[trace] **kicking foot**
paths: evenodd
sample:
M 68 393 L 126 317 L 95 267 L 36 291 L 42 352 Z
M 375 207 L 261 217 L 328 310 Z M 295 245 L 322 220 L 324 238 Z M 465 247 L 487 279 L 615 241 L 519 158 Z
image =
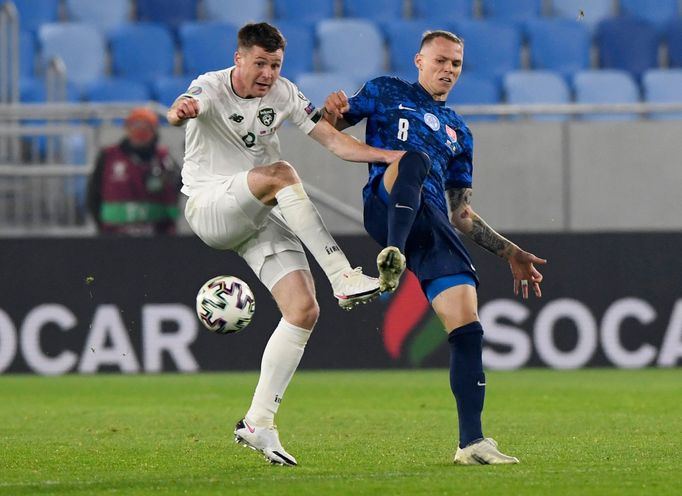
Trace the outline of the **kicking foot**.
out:
M 454 457 L 454 463 L 463 465 L 508 464 L 519 464 L 518 458 L 506 455 L 502 453 L 498 450 L 496 441 L 491 438 L 485 438 L 470 444 L 464 448 L 458 448 Z
M 377 257 L 377 265 L 380 277 L 379 276 L 381 291 L 387 291 L 391 292 L 395 291 L 398 285 L 400 278 L 406 267 L 406 260 L 404 256 L 397 247 L 392 246 L 388 246 L 381 251 Z
M 249 448 L 262 453 L 270 463 L 291 466 L 296 466 L 297 462 L 295 458 L 286 452 L 279 441 L 278 432 L 275 426 L 269 427 L 268 428 L 252 426 L 243 418 L 236 424 L 234 432 L 235 442 Z
M 366 303 L 376 298 L 380 292 L 379 279 L 364 275 L 361 268 L 359 267 L 347 271 L 338 276 L 334 282 L 334 293 L 340 307 L 348 311 L 360 303 Z

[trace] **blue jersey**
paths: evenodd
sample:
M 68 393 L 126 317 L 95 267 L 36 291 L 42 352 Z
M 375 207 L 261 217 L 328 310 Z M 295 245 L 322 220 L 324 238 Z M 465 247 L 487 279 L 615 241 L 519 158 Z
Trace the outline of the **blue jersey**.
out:
M 369 81 L 349 100 L 350 108 L 343 118 L 352 125 L 367 117 L 366 143 L 379 148 L 396 150 L 419 151 L 428 154 L 432 162 L 431 169 L 423 184 L 423 199 L 447 214 L 444 190 L 451 188 L 469 188 L 472 184 L 473 137 L 463 119 L 453 110 L 445 106 L 445 102 L 437 101 L 418 83 L 409 83 L 399 78 L 383 76 Z M 370 163 L 368 184 L 362 192 L 366 202 L 375 179 L 383 175 L 386 169 L 386 163 Z

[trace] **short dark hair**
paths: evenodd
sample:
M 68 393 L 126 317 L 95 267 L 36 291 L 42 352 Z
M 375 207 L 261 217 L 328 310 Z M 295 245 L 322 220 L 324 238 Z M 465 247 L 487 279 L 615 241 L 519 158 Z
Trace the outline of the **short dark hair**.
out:
M 238 48 L 248 49 L 254 46 L 258 46 L 262 48 L 267 52 L 274 52 L 279 49 L 285 50 L 286 40 L 280 31 L 274 26 L 265 22 L 259 23 L 248 23 L 241 28 L 238 33 Z
M 427 31 L 423 33 L 419 49 L 421 50 L 425 44 L 429 43 L 433 40 L 437 38 L 444 38 L 457 44 L 463 47 L 464 43 L 462 39 L 453 33 L 448 31 L 442 30 L 435 30 L 433 31 Z

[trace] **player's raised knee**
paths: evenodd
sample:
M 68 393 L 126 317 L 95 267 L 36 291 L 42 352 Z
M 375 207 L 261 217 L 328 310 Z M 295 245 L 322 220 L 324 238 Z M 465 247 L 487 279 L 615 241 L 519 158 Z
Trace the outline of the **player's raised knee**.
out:
M 285 161 L 279 161 L 274 163 L 270 166 L 271 178 L 280 188 L 282 188 L 295 183 L 302 182 L 292 165 Z

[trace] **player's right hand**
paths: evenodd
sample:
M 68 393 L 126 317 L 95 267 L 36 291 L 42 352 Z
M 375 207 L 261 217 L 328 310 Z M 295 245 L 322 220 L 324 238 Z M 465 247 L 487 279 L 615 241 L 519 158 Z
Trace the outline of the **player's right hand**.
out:
M 343 113 L 347 112 L 350 108 L 348 98 L 343 89 L 330 94 L 326 99 L 324 105 L 325 111 L 336 119 L 343 119 Z
M 175 110 L 177 118 L 181 120 L 191 119 L 197 117 L 199 112 L 199 102 L 193 98 L 182 98 L 177 102 Z

